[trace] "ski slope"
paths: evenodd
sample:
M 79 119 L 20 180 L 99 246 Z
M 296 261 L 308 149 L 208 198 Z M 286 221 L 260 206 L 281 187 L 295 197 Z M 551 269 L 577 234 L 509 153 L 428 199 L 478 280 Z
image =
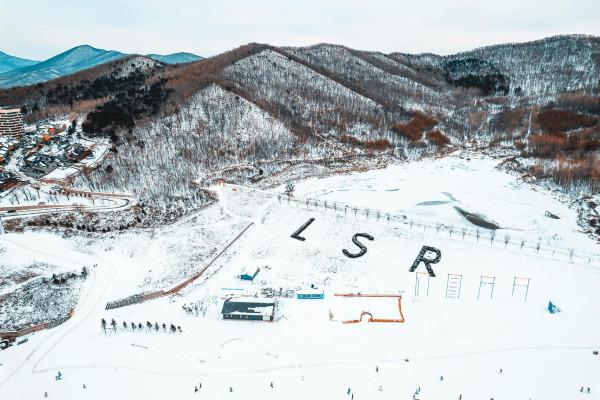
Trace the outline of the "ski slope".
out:
M 57 399 L 162 398 L 301 399 L 312 398 L 347 399 L 349 387 L 355 399 L 410 399 L 419 386 L 421 399 L 515 399 L 599 399 L 600 358 L 591 352 L 600 348 L 600 269 L 595 263 L 580 264 L 482 241 L 470 241 L 381 219 L 288 202 L 264 192 L 217 185 L 218 203 L 173 225 L 153 231 L 139 230 L 101 239 L 59 238 L 49 233 L 10 234 L 0 237 L 0 245 L 17 269 L 18 247 L 10 243 L 28 243 L 27 258 L 49 258 L 58 266 L 71 263 L 98 264 L 84 288 L 81 300 L 72 319 L 55 329 L 30 335 L 28 343 L 0 352 L 0 399 L 43 398 L 44 392 Z M 451 197 L 464 206 L 490 216 L 520 236 L 594 251 L 596 244 L 577 231 L 573 211 L 545 191 L 535 190 L 496 169 L 494 160 L 449 158 L 396 166 L 364 173 L 307 180 L 297 184 L 295 194 L 402 213 L 434 222 L 449 221 L 458 227 L 465 223 L 446 201 Z M 262 288 L 307 289 L 312 283 L 325 291 L 325 300 L 279 299 L 276 322 L 222 321 L 219 313 L 224 295 L 233 291 L 252 295 Z M 186 252 L 217 248 L 249 221 L 255 224 L 199 279 L 176 296 L 107 311 L 103 304 L 141 291 L 149 275 L 154 287 L 170 285 L 174 279 L 201 269 L 206 258 L 189 258 Z M 334 293 L 401 293 L 405 323 L 340 323 L 342 319 L 357 318 L 363 310 L 382 318 L 397 318 L 397 305 L 385 298 L 340 298 Z M 432 265 L 437 275 L 434 279 L 421 274 L 417 294 L 415 273 L 407 272 L 423 244 L 441 249 L 441 262 Z M 183 333 L 122 330 L 121 321 L 171 323 L 182 326 Z M 375 240 L 359 239 L 368 248 L 365 256 L 350 259 L 341 250 L 358 251 L 351 238 L 357 232 L 369 233 Z M 459 299 L 445 298 L 448 273 L 463 275 Z M 118 320 L 118 331 L 105 334 L 99 326 L 101 317 Z M 515 276 L 531 279 L 526 302 L 522 288 L 512 289 Z M 238 274 L 260 266 L 261 270 L 254 282 L 240 281 Z M 197 304 L 207 311 L 198 316 L 184 312 L 181 306 Z M 311 217 L 315 219 L 297 240 L 289 236 Z M 496 277 L 493 294 L 489 285 L 479 288 L 481 275 Z M 542 213 L 548 208 L 563 219 L 546 221 Z M 550 300 L 563 310 L 550 315 L 545 308 Z M 591 386 L 591 394 L 579 394 L 580 386 Z M 64 379 L 53 380 L 59 370 Z M 199 394 L 193 391 L 202 382 Z

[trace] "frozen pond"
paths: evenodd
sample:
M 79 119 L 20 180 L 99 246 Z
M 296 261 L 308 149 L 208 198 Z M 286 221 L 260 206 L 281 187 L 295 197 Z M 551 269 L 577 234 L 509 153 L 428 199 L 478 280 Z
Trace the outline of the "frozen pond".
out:
M 407 163 L 382 169 L 348 175 L 341 175 L 320 179 L 310 179 L 296 184 L 296 194 L 329 201 L 338 201 L 354 206 L 405 215 L 410 219 L 450 225 L 458 229 L 464 227 L 472 229 L 478 228 L 460 215 L 454 207 L 459 207 L 468 211 L 481 214 L 498 224 L 502 229 L 498 231 L 498 237 L 506 235 L 537 241 L 541 238 L 543 243 L 564 248 L 576 248 L 597 252 L 597 245 L 589 238 L 580 232 L 576 223 L 577 213 L 556 199 L 549 193 L 522 182 L 517 177 L 496 169 L 498 161 L 488 158 L 461 159 L 458 155 L 441 159 Z M 546 210 L 558 215 L 561 219 L 554 219 L 544 216 Z

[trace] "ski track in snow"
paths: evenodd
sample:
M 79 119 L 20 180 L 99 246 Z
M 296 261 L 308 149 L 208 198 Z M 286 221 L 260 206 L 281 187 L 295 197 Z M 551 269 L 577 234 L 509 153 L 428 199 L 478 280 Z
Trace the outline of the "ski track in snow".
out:
M 180 295 L 107 312 L 103 305 L 118 291 L 138 284 L 129 260 L 118 251 L 103 253 L 103 246 L 89 248 L 89 254 L 70 248 L 67 241 L 40 249 L 16 240 L 14 235 L 3 236 L 1 240 L 54 261 L 79 267 L 95 263 L 72 319 L 54 329 L 33 334 L 29 343 L 6 350 L 7 362 L 0 369 L 0 396 L 4 399 L 34 398 L 47 389 L 55 399 L 115 398 L 195 398 L 190 390 L 199 379 L 207 383 L 201 398 L 344 398 L 346 386 L 363 393 L 359 398 L 410 398 L 410 387 L 423 385 L 422 399 L 456 398 L 458 393 L 472 393 L 468 398 L 524 398 L 565 399 L 582 385 L 590 386 L 596 373 L 600 373 L 600 360 L 594 360 L 590 352 L 599 345 L 600 317 L 595 310 L 599 289 L 598 269 L 489 246 L 466 243 L 429 232 L 394 228 L 394 224 L 347 216 L 328 210 L 289 206 L 271 193 L 234 191 L 228 186 L 218 188 L 219 203 L 156 232 L 141 231 L 132 246 L 151 241 L 145 249 L 150 258 L 163 258 L 168 237 L 180 235 L 197 224 L 219 228 L 206 234 L 218 234 L 217 248 L 227 241 L 241 222 L 253 222 L 255 226 L 208 271 L 205 278 L 186 288 Z M 222 287 L 256 290 L 264 284 L 269 287 L 297 287 L 315 281 L 326 288 L 327 300 L 303 302 L 295 299 L 281 299 L 282 318 L 273 324 L 218 320 L 219 303 L 210 306 L 206 318 L 195 318 L 182 313 L 180 304 L 222 294 Z M 340 302 L 331 295 L 338 290 L 364 290 L 403 291 L 406 324 L 362 324 L 346 327 L 327 320 L 327 309 L 333 308 L 337 315 L 371 307 L 373 312 L 387 311 L 389 304 Z M 368 173 L 303 182 L 297 186 L 298 193 L 335 200 L 336 196 L 357 195 L 351 200 L 373 206 L 391 200 L 379 194 L 390 186 L 371 184 Z M 430 297 L 414 294 L 414 278 L 406 270 L 423 242 L 441 247 L 440 279 L 432 279 Z M 107 337 L 96 331 L 101 317 L 129 321 L 166 321 L 174 319 L 185 331 L 181 334 L 121 331 Z M 349 248 L 352 232 L 370 231 L 375 237 L 366 256 L 356 260 L 343 259 L 341 248 Z M 527 304 L 510 301 L 509 282 L 516 273 L 532 277 L 533 283 Z M 475 278 L 490 272 L 499 278 L 494 301 L 473 301 L 477 288 Z M 445 272 L 464 273 L 464 286 L 460 301 L 442 300 Z M 259 273 L 256 283 L 244 283 L 235 278 L 241 267 L 270 265 Z M 304 233 L 305 243 L 288 237 L 308 216 L 318 218 Z M 550 317 L 545 310 L 548 298 L 558 301 L 564 312 Z M 261 380 L 274 381 L 279 391 L 256 387 Z M 495 384 L 499 365 L 508 371 L 502 378 L 507 384 Z M 69 371 L 60 383 L 53 381 L 52 372 Z M 449 376 L 444 386 L 431 383 L 442 373 Z M 564 228 L 561 232 L 574 242 L 578 235 Z M 365 374 L 377 364 L 383 368 L 378 375 Z M 212 213 L 216 222 L 200 218 L 203 212 Z M 88 384 L 87 392 L 74 391 L 83 381 Z M 465 200 L 464 193 L 452 190 L 452 196 Z M 418 201 L 432 201 L 438 198 L 422 195 Z M 386 391 L 378 394 L 377 387 L 383 382 Z M 236 386 L 236 393 L 227 393 L 228 385 Z M 201 242 L 202 229 L 195 236 Z

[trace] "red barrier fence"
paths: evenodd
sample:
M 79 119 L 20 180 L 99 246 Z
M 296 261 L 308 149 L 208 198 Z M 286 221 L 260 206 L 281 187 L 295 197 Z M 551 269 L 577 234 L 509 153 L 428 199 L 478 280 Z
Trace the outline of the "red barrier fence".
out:
M 191 277 L 180 283 L 174 287 L 166 291 L 162 290 L 145 294 L 139 294 L 131 296 L 127 298 L 107 303 L 105 309 L 110 309 L 122 307 L 133 304 L 139 303 L 168 295 L 175 294 L 177 293 L 203 275 L 206 270 L 234 243 L 254 224 L 252 222 L 245 228 L 214 257 L 203 269 L 196 273 Z
M 75 310 L 71 309 L 67 316 L 62 318 L 56 319 L 49 322 L 44 323 L 25 328 L 18 331 L 14 331 L 0 332 L 0 339 L 12 339 L 42 330 L 46 329 L 50 329 L 55 327 L 70 319 L 73 314 Z

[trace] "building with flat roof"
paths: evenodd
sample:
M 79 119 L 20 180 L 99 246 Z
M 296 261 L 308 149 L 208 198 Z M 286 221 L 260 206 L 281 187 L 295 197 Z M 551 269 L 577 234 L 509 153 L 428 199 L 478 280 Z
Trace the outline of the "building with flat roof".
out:
M 270 321 L 274 321 L 275 307 L 275 300 L 266 298 L 246 297 L 235 297 L 224 300 L 222 311 L 223 319 L 253 320 Z
M 0 135 L 20 135 L 24 134 L 24 126 L 23 117 L 20 109 L 16 108 L 0 108 Z

